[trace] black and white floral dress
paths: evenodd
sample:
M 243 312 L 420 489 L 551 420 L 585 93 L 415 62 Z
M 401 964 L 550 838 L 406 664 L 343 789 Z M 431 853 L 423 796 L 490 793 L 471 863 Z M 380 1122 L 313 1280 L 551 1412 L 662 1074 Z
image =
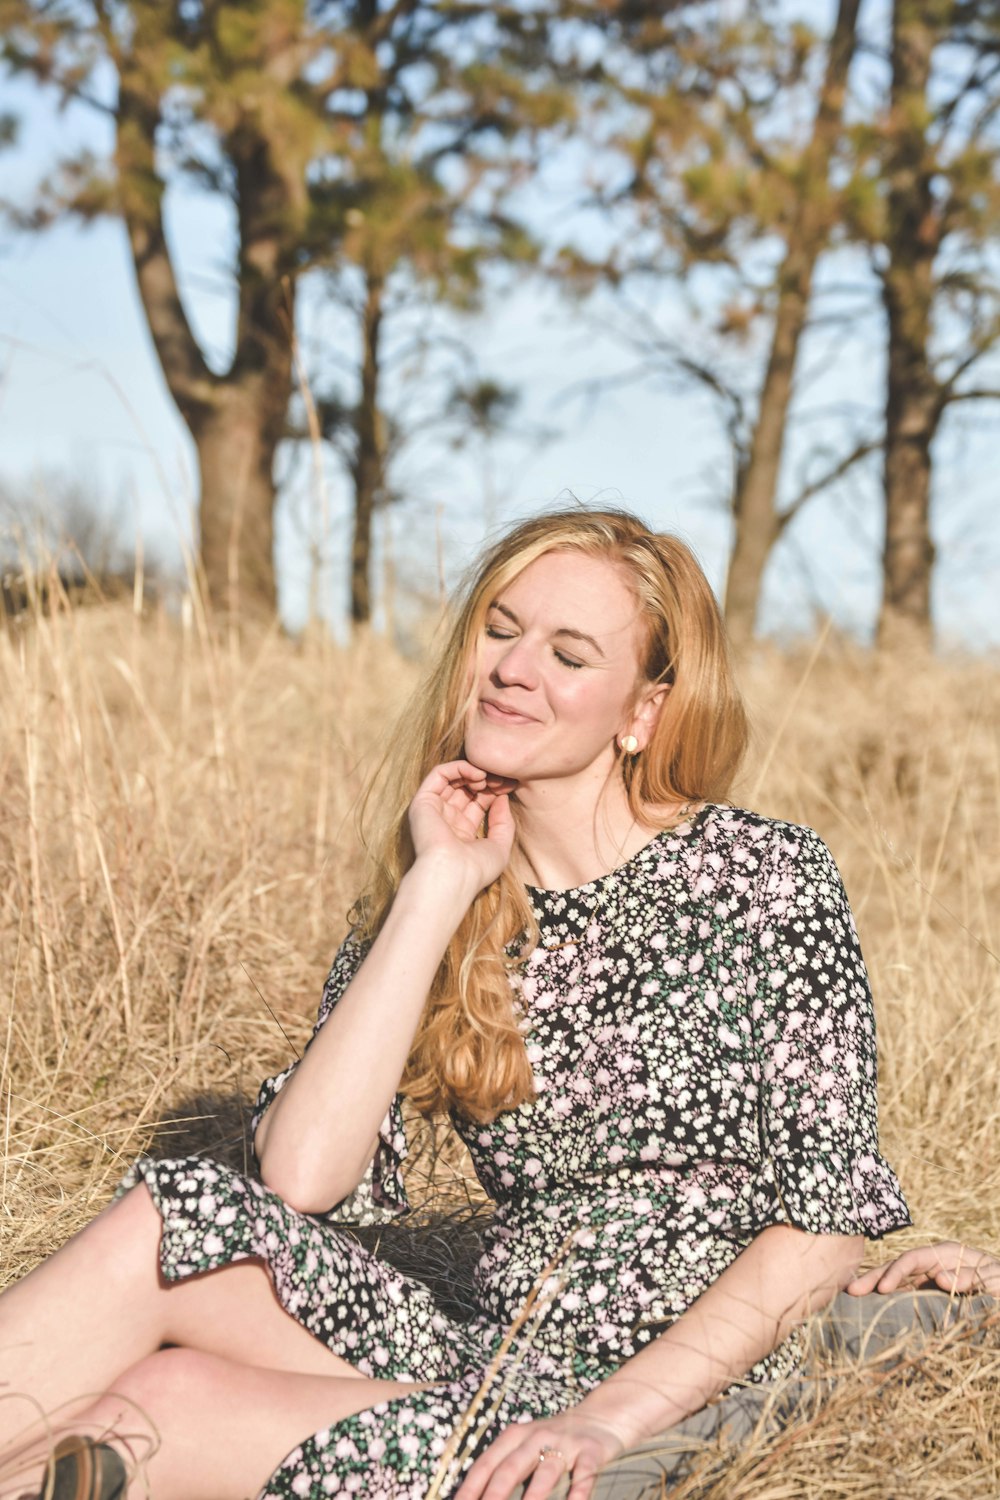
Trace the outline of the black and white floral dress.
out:
M 161 1259 L 164 1276 L 175 1280 L 251 1256 L 266 1261 L 285 1309 L 329 1347 L 369 1376 L 438 1383 L 434 1389 L 389 1401 L 303 1439 L 269 1479 L 262 1497 L 416 1497 L 453 1494 L 473 1458 L 508 1424 L 566 1409 L 685 1311 L 765 1226 L 787 1222 L 814 1233 L 883 1235 L 910 1222 L 899 1184 L 877 1150 L 875 1037 L 869 987 L 843 885 L 825 845 L 812 831 L 711 804 L 674 830 L 664 831 L 615 872 L 571 891 L 531 891 L 542 938 L 514 981 L 538 1097 L 484 1125 L 455 1120 L 497 1210 L 475 1273 L 479 1314 L 463 1325 L 441 1314 L 427 1289 L 366 1252 L 336 1225 L 406 1211 L 400 1166 L 407 1149 L 397 1100 L 384 1121 L 371 1173 L 355 1194 L 327 1216 L 301 1216 L 256 1182 L 198 1158 L 139 1163 L 130 1180 L 145 1180 L 163 1216 Z M 325 987 L 317 1026 L 322 1026 L 364 955 L 349 936 L 338 953 Z M 750 1371 L 750 1381 L 770 1381 L 796 1367 L 795 1335 Z M 263 1084 L 257 1114 L 268 1106 L 293 1069 Z

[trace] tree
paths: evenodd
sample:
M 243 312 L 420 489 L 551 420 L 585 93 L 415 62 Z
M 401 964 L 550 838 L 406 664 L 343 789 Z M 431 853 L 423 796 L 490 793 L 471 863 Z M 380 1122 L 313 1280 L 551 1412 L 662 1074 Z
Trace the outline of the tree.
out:
M 598 124 L 624 109 L 627 119 L 609 134 L 619 170 L 609 172 L 603 200 L 625 224 L 613 250 L 600 268 L 574 257 L 574 271 L 586 281 L 599 269 L 621 294 L 641 282 L 672 280 L 685 288 L 688 307 L 696 313 L 697 333 L 660 331 L 644 311 L 637 332 L 625 328 L 644 370 L 666 371 L 679 382 L 700 384 L 719 403 L 734 458 L 726 502 L 732 519 L 732 543 L 725 596 L 726 621 L 738 645 L 753 634 L 766 565 L 775 544 L 805 505 L 872 450 L 869 437 L 845 443 L 789 497 L 781 486 L 790 414 L 797 394 L 796 370 L 804 337 L 809 330 L 817 263 L 836 235 L 842 212 L 839 170 L 848 81 L 856 49 L 859 0 L 839 0 L 831 33 L 824 37 L 788 15 L 787 8 L 756 0 L 731 20 L 716 12 L 644 15 L 640 24 L 624 24 L 604 63 Z
M 729 630 L 738 645 L 753 636 L 766 564 L 777 539 L 815 491 L 807 487 L 794 502 L 779 511 L 778 488 L 797 363 L 807 324 L 816 266 L 837 221 L 837 195 L 829 177 L 841 133 L 849 72 L 855 53 L 859 0 L 840 0 L 830 40 L 811 133 L 792 170 L 797 189 L 783 235 L 783 254 L 775 282 L 768 356 L 746 459 L 737 469 L 732 501 L 734 531 L 727 575 L 724 609 Z M 842 458 L 836 467 L 846 468 Z
M 1000 342 L 1000 282 L 995 251 L 1000 227 L 1000 14 L 983 0 L 895 0 L 892 10 L 888 98 L 875 135 L 859 141 L 861 153 L 870 146 L 875 189 L 870 215 L 858 214 L 858 227 L 874 248 L 886 315 L 888 342 L 884 453 L 885 531 L 879 637 L 882 644 L 932 639 L 931 584 L 934 551 L 930 527 L 934 441 L 947 411 L 958 402 L 1000 398 L 1000 388 L 977 384 L 972 373 Z
M 350 569 L 350 614 L 355 625 L 368 623 L 372 610 L 370 567 L 373 521 L 378 510 L 400 497 L 392 472 L 417 427 L 424 433 L 454 417 L 448 406 L 450 385 L 443 369 L 465 356 L 436 313 L 443 306 L 467 312 L 479 306 L 485 268 L 499 262 L 513 267 L 532 263 L 535 246 L 524 230 L 492 205 L 474 212 L 470 203 L 460 217 L 453 204 L 447 212 L 419 212 L 420 184 L 398 167 L 392 177 L 397 191 L 385 190 L 375 211 L 349 210 L 349 227 L 341 244 L 333 280 L 337 303 L 350 311 L 357 331 L 358 361 L 349 381 L 333 381 L 321 370 L 316 377 L 315 407 L 321 436 L 334 448 L 349 478 L 353 500 L 353 527 Z M 398 395 L 400 383 L 417 388 L 417 414 L 406 421 Z M 396 400 L 387 390 L 396 386 Z M 394 329 L 406 329 L 394 339 Z
M 114 128 L 114 158 L 106 163 L 81 152 L 60 162 L 21 221 L 38 230 L 65 215 L 120 214 L 126 226 L 142 305 L 166 382 L 195 443 L 200 474 L 200 553 L 209 595 L 219 608 L 272 611 L 275 599 L 273 560 L 274 464 L 294 384 L 292 349 L 297 291 L 302 277 L 347 255 L 351 219 L 375 225 L 391 218 L 397 231 L 359 256 L 371 295 L 364 397 L 358 408 L 356 582 L 364 570 L 376 459 L 373 420 L 381 294 L 402 258 L 420 271 L 422 255 L 472 263 L 489 220 L 489 182 L 507 169 L 512 144 L 560 108 L 529 76 L 544 55 L 541 18 L 523 7 L 403 0 L 0 0 L 5 66 L 103 112 Z M 226 369 L 213 369 L 200 347 L 184 306 L 165 223 L 170 188 L 192 181 L 232 206 L 236 336 Z
M 867 37 L 865 78 L 855 87 L 859 0 L 840 0 L 828 41 L 810 31 L 768 0 L 749 0 L 732 22 L 714 14 L 650 17 L 620 30 L 603 63 L 600 123 L 626 112 L 607 135 L 618 163 L 602 195 L 625 222 L 619 241 L 601 266 L 578 258 L 574 269 L 586 279 L 599 271 L 624 293 L 643 278 L 681 284 L 698 320 L 698 337 L 657 328 L 644 312 L 640 330 L 625 328 L 640 357 L 640 373 L 665 370 L 678 382 L 697 382 L 719 401 L 734 454 L 729 506 L 734 533 L 724 607 L 737 643 L 752 635 L 766 565 L 774 545 L 811 499 L 878 451 L 883 455 L 885 538 L 879 637 L 886 641 L 897 629 L 929 639 L 932 548 L 929 526 L 933 444 L 947 411 L 958 402 L 1000 397 L 979 371 L 1000 340 L 1000 290 L 996 251 L 1000 196 L 1000 12 L 987 0 L 894 0 L 883 72 L 878 76 L 878 48 Z M 816 271 L 824 255 L 848 245 L 868 250 L 872 289 L 880 294 L 887 365 L 886 400 L 792 486 L 786 463 L 790 417 L 804 418 L 796 374 L 804 338 L 825 316 L 818 301 Z M 734 350 L 751 352 L 734 371 Z

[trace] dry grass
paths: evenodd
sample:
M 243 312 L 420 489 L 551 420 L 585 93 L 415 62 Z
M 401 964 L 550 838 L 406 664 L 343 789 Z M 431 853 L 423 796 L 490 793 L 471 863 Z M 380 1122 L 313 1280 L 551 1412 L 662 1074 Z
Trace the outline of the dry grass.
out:
M 0 1285 L 19 1276 L 94 1213 L 139 1150 L 205 1146 L 243 1160 L 245 1104 L 260 1076 L 282 1064 L 305 1036 L 325 966 L 342 931 L 358 868 L 352 820 L 365 759 L 414 678 L 415 668 L 375 639 L 345 651 L 316 638 L 295 644 L 277 634 L 218 641 L 159 612 L 141 621 L 123 603 L 35 618 L 0 632 L 0 1122 L 4 1145 L 0 1200 Z M 762 651 L 745 673 L 758 730 L 754 760 L 738 795 L 764 811 L 815 825 L 834 848 L 853 900 L 878 999 L 884 1144 L 908 1191 L 917 1224 L 893 1248 L 948 1234 L 997 1248 L 1000 1210 L 1000 933 L 1000 676 L 994 663 L 925 659 L 880 661 L 830 638 L 811 653 Z M 996 1345 L 970 1347 L 946 1340 L 925 1352 L 917 1372 L 855 1378 L 818 1417 L 760 1445 L 699 1493 L 769 1500 L 793 1496 L 992 1496 L 1000 1491 L 1000 1381 Z M 456 1154 L 432 1140 L 414 1165 L 414 1184 L 430 1204 L 453 1204 L 469 1195 Z M 456 1262 L 450 1233 L 426 1242 L 446 1281 Z

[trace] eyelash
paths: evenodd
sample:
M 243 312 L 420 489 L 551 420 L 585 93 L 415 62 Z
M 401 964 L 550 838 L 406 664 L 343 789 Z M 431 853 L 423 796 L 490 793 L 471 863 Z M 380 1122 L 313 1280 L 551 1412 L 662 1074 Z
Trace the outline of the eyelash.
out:
M 554 655 L 561 664 L 572 670 L 580 670 L 587 664 L 567 656 L 559 650 L 554 648 Z M 513 633 L 504 631 L 498 627 L 487 624 L 484 629 L 488 638 L 498 640 L 510 640 L 514 638 Z

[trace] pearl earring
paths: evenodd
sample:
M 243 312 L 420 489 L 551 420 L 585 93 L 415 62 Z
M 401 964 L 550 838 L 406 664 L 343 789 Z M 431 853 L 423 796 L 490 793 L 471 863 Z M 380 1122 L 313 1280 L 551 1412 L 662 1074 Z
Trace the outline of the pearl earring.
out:
M 632 755 L 636 753 L 640 747 L 637 738 L 633 735 L 629 734 L 620 737 L 619 744 L 622 752 L 628 755 Z

